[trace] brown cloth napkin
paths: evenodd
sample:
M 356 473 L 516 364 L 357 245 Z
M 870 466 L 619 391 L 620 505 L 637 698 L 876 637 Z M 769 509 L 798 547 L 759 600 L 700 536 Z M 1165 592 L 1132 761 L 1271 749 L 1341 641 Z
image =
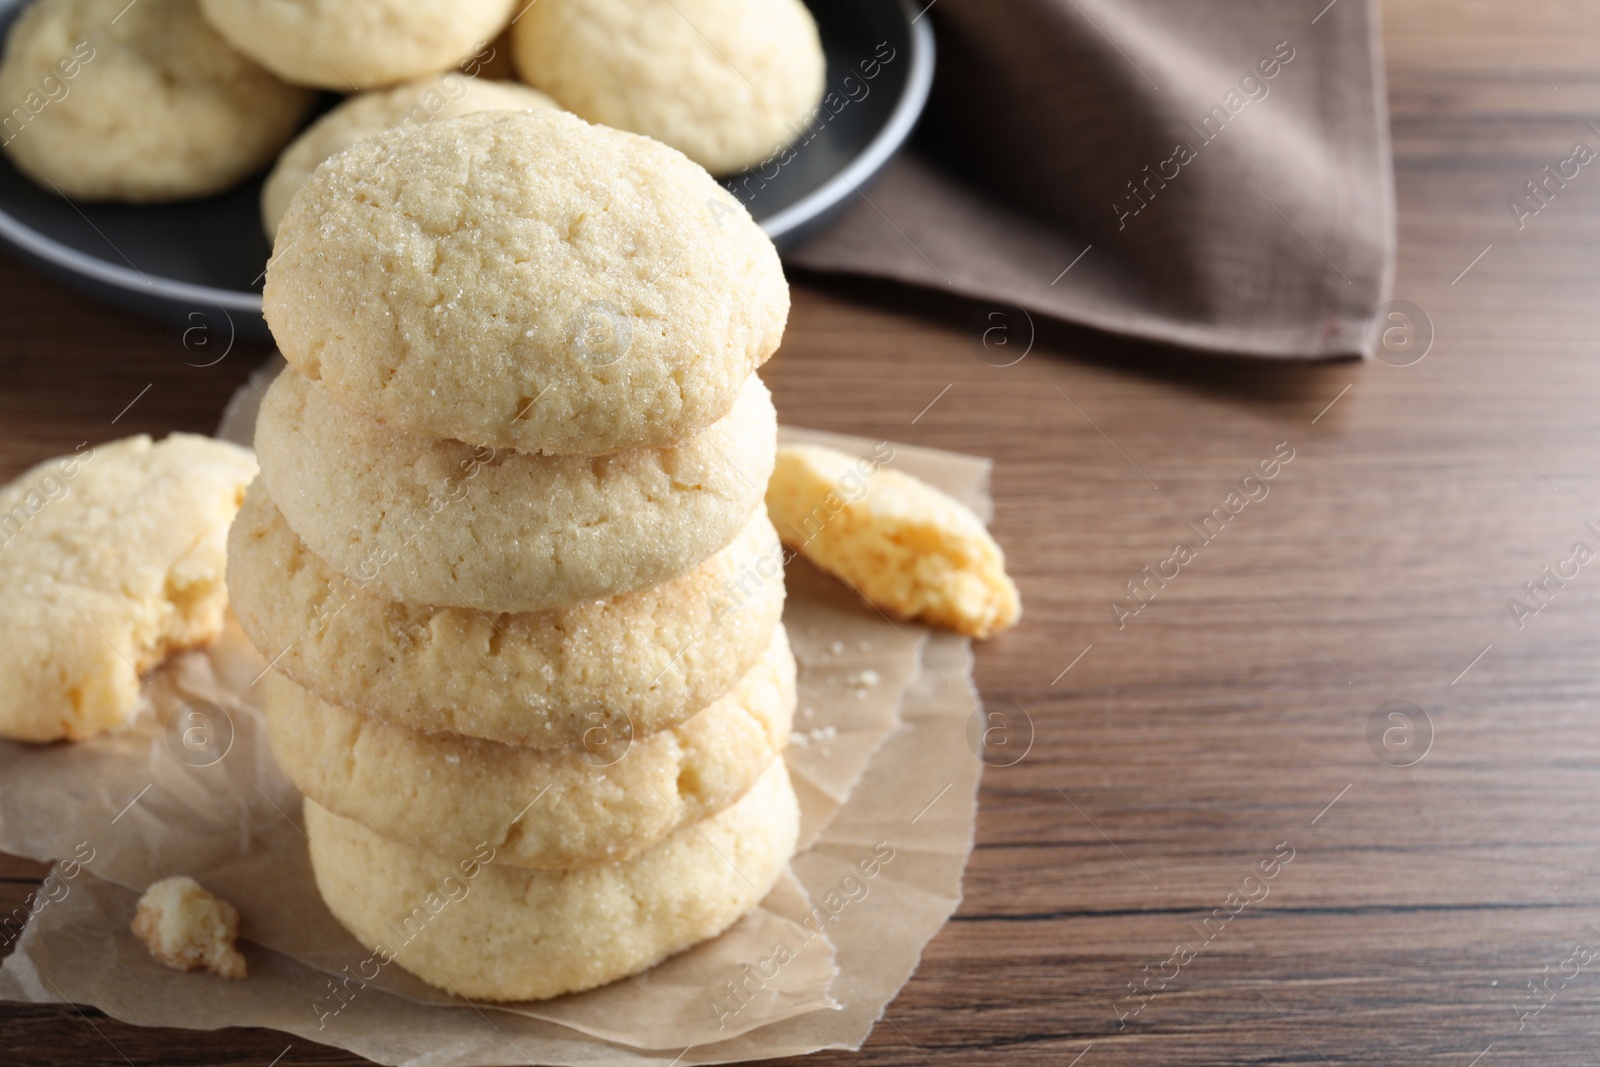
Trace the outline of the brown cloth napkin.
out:
M 1391 291 L 1395 245 L 1393 183 L 1376 0 L 936 0 L 923 16 L 935 19 L 939 55 L 933 93 L 914 146 L 833 226 L 788 256 L 796 267 L 880 276 L 1044 313 L 1111 331 L 1201 349 L 1266 357 L 1315 358 L 1366 354 L 1366 323 Z

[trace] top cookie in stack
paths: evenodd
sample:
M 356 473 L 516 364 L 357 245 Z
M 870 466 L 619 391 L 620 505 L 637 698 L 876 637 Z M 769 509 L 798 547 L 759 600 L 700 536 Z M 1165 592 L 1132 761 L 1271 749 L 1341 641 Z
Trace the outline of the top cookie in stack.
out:
M 319 167 L 289 205 L 268 272 L 264 310 L 291 368 L 267 390 L 255 439 L 262 473 L 231 533 L 229 581 L 240 622 L 275 668 L 266 703 L 275 754 L 305 795 L 318 886 L 335 915 L 365 944 L 438 986 L 493 1000 L 546 997 L 618 979 L 724 929 L 763 897 L 793 853 L 799 812 L 780 757 L 794 708 L 794 664 L 782 628 L 781 550 L 762 503 L 776 453 L 776 412 L 754 370 L 778 347 L 788 310 L 787 288 L 774 248 L 742 207 L 677 150 L 557 112 L 502 111 L 397 130 L 352 147 Z M 447 875 L 482 887 L 441 912 L 412 910 Z
M 570 115 L 490 112 L 412 131 L 396 131 L 355 146 L 322 168 L 290 205 L 267 276 L 263 310 L 289 364 L 322 384 L 343 406 L 396 430 L 523 452 L 594 455 L 678 443 L 730 412 L 749 374 L 777 349 L 786 322 L 789 296 L 775 249 L 737 201 L 680 153 L 652 140 L 589 124 Z

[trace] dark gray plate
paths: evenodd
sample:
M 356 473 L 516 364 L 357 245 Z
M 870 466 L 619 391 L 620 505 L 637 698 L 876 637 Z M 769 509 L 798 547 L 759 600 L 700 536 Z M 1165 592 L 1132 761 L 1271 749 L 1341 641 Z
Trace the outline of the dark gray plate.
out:
M 0 241 L 47 272 L 118 305 L 161 318 L 180 330 L 194 326 L 265 339 L 266 331 L 261 316 L 261 278 L 270 250 L 259 221 L 259 176 L 225 194 L 205 200 L 158 206 L 76 205 L 36 186 L 0 155 Z M 871 181 L 902 146 L 926 103 L 935 54 L 931 29 L 911 0 L 807 0 L 820 29 L 827 58 L 827 95 L 817 123 L 792 149 L 724 182 L 782 249 L 815 231 L 846 206 L 857 188 Z M 1 36 L 27 0 L 0 0 Z

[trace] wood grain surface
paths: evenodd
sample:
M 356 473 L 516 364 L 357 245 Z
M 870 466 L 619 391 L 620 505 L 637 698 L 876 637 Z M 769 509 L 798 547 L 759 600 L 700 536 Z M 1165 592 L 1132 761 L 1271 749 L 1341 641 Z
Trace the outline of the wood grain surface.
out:
M 1010 349 L 983 349 L 970 322 L 995 310 L 939 295 L 835 279 L 797 277 L 791 332 L 767 376 L 785 421 L 993 456 L 997 533 L 1024 594 L 1025 622 L 979 649 L 977 683 L 1012 731 L 986 774 L 965 902 L 861 1054 L 820 1054 L 808 1064 L 960 1064 L 1003 1054 L 1009 1063 L 1093 1067 L 1225 1064 L 1587 1065 L 1600 1056 L 1600 820 L 1600 557 L 1533 599 L 1524 586 L 1561 567 L 1579 540 L 1600 553 L 1600 397 L 1600 166 L 1588 166 L 1520 229 L 1506 201 L 1581 141 L 1600 149 L 1600 11 L 1591 3 L 1404 0 L 1385 13 L 1401 237 L 1396 295 L 1421 308 L 1435 338 L 1422 361 L 1287 367 L 1186 356 L 1042 323 L 1021 362 L 1029 324 L 1013 316 Z M 212 428 L 224 400 L 264 352 L 241 346 L 214 368 L 187 367 L 158 325 L 114 312 L 6 260 L 0 264 L 0 479 L 89 438 Z M 349 1056 L 265 1031 L 145 1031 L 71 1008 L 0 1006 L 0 1063 L 293 1065 L 354 1062 Z M 1208 543 L 1189 524 L 1222 507 L 1259 461 L 1293 452 Z M 1195 552 L 1122 627 L 1113 606 L 1182 540 Z M 18 904 L 43 869 L 0 858 L 0 906 Z

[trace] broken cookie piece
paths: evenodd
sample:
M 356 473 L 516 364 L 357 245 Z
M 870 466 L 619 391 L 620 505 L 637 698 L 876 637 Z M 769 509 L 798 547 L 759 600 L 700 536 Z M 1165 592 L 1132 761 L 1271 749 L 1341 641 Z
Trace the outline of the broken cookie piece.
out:
M 225 978 L 241 979 L 247 976 L 246 960 L 235 946 L 240 915 L 232 905 L 209 892 L 188 876 L 173 876 L 152 884 L 139 901 L 132 929 L 158 961 L 176 970 L 189 971 L 203 968 Z
M 819 567 L 844 580 L 883 611 L 983 639 L 1015 623 L 1022 612 L 1016 587 L 1005 571 L 1004 555 L 981 521 L 967 506 L 918 478 L 818 445 L 781 446 L 766 497 L 768 511 L 783 541 Z
M 33 742 L 86 739 L 129 723 L 137 714 L 142 676 L 173 653 L 210 644 L 223 630 L 227 598 L 224 576 L 227 532 L 257 467 L 251 451 L 207 437 L 176 433 L 157 444 L 144 435 L 92 447 L 85 443 L 75 453 L 37 465 L 0 491 L 0 678 L 0 737 Z

